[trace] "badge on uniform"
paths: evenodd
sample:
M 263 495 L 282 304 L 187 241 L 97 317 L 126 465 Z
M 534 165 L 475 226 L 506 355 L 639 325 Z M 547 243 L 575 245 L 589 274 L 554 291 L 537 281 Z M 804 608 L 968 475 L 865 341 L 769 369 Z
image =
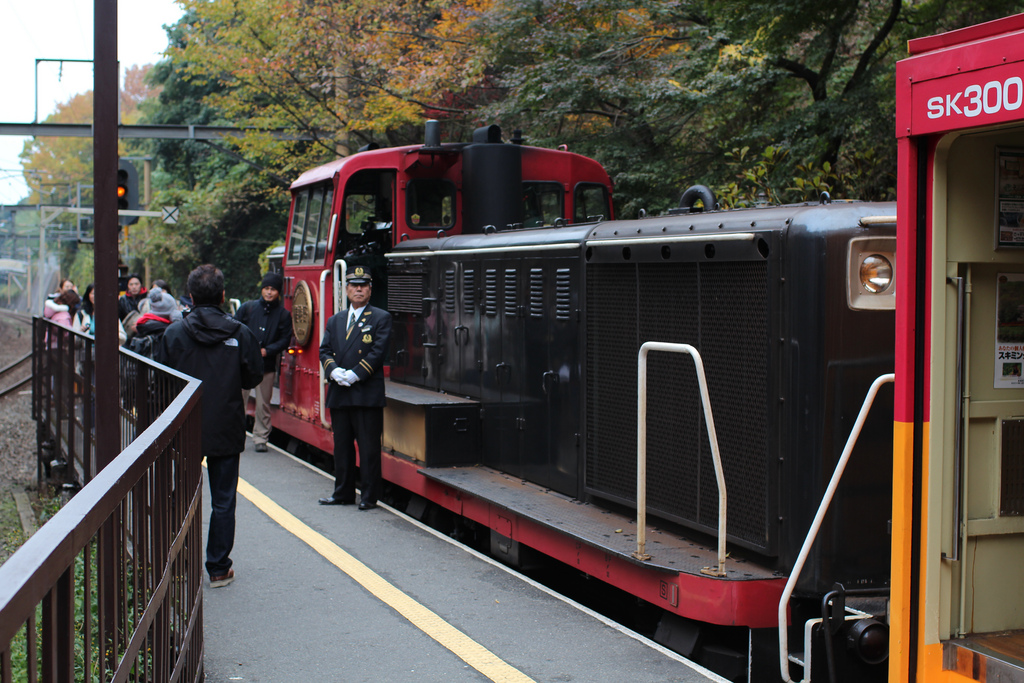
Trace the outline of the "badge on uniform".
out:
M 372 343 L 372 336 L 369 334 L 364 334 L 362 338 L 362 342 L 366 344 L 368 344 Z

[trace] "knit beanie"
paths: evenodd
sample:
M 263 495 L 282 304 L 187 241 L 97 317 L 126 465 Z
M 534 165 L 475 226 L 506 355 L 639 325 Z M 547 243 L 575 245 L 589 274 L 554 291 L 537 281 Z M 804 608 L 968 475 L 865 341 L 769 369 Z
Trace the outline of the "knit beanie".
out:
M 279 273 L 273 272 L 268 272 L 263 277 L 261 284 L 261 289 L 265 287 L 272 287 L 280 293 L 283 287 L 283 278 Z
M 154 287 L 149 291 L 148 295 L 150 302 L 150 312 L 155 315 L 173 321 L 181 318 L 181 314 L 175 302 L 171 296 L 158 287 Z

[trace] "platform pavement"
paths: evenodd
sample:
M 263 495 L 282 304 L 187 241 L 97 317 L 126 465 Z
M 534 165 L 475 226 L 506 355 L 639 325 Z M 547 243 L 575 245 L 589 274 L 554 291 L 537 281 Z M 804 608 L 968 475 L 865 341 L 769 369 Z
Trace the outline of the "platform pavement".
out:
M 272 447 L 268 453 L 254 453 L 250 439 L 241 462 L 234 565 L 236 580 L 226 587 L 204 590 L 206 682 L 211 683 L 245 682 L 286 683 L 317 681 L 344 682 L 503 681 L 672 682 L 725 681 L 674 653 L 552 593 L 528 579 L 384 506 L 370 511 L 317 505 L 317 497 L 330 494 L 334 480 Z M 273 518 L 250 501 L 255 499 Z M 209 520 L 204 510 L 204 535 Z

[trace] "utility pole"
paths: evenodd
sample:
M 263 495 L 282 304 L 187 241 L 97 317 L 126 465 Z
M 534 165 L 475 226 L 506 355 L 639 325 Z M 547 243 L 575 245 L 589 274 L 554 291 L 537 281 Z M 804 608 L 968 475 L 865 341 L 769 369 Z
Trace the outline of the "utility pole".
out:
M 118 121 L 117 0 L 94 0 L 94 166 L 95 282 L 96 354 L 95 372 L 97 377 L 114 378 L 119 377 L 117 327 L 118 265 L 118 210 L 116 193 Z M 96 463 L 98 469 L 104 467 L 116 457 L 120 450 L 120 427 L 118 419 L 118 400 L 109 398 L 96 402 Z

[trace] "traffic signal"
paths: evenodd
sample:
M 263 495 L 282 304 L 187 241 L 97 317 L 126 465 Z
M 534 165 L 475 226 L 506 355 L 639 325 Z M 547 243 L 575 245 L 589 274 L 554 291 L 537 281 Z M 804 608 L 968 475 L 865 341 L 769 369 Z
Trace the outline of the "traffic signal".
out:
M 117 188 L 118 210 L 138 210 L 138 174 L 132 162 L 125 160 L 119 160 L 117 175 Z M 131 225 L 138 221 L 138 216 L 119 216 L 118 221 L 120 225 Z

